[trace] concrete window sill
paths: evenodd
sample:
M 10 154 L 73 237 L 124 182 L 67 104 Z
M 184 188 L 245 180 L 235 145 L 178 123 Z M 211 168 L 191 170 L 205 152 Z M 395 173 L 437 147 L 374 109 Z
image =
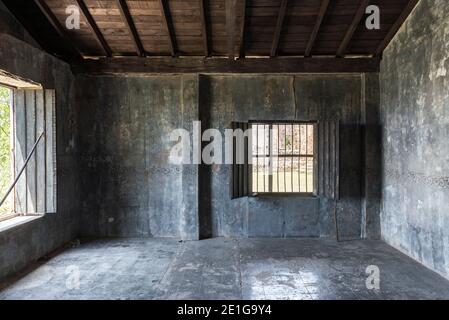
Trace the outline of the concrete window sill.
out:
M 41 218 L 44 216 L 42 215 L 34 215 L 32 216 L 19 216 L 9 219 L 0 222 L 0 232 L 2 232 L 18 227 L 22 225 Z

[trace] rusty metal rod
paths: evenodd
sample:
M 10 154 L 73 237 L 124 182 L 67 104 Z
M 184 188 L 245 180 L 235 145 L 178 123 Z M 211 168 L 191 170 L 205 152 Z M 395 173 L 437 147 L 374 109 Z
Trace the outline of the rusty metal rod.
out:
M 9 195 L 14 188 L 21 176 L 33 154 L 35 151 L 38 144 L 44 135 L 44 133 L 43 131 L 35 143 L 23 166 L 19 172 L 19 173 L 5 195 L 0 202 L 0 208 L 6 200 Z

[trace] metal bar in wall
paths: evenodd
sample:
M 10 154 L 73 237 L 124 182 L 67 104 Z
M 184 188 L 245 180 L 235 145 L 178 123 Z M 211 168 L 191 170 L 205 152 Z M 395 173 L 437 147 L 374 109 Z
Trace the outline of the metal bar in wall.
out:
M 299 133 L 298 131 L 299 137 L 299 153 L 300 155 L 298 161 L 298 180 L 299 192 L 301 192 L 301 160 L 302 142 L 302 137 L 301 133 L 302 125 L 299 125 Z
M 295 126 L 296 125 L 292 124 L 292 161 L 291 165 L 292 183 L 292 192 L 295 192 L 294 175 L 295 177 L 294 173 L 295 163 L 293 159 L 295 158 L 293 158 L 295 151 Z
M 306 158 L 305 178 L 306 192 L 310 191 L 308 189 L 308 158 Z M 308 154 L 308 125 L 305 126 L 306 130 L 306 154 Z
M 269 173 L 268 177 L 269 181 L 269 187 L 268 185 L 269 192 L 273 192 L 273 164 L 272 145 L 273 144 L 272 137 L 272 124 L 269 125 L 269 130 L 268 135 L 269 133 L 269 140 L 268 138 L 269 144 Z
M 277 129 L 277 146 L 278 152 L 276 160 L 276 174 L 278 183 L 277 184 L 277 192 L 280 192 L 279 177 L 279 157 L 280 153 L 279 151 L 280 143 L 279 144 L 280 139 L 279 136 L 281 132 L 281 130 L 279 130 L 279 125 L 276 125 Z
M 268 192 L 270 191 L 268 187 L 269 185 L 269 176 L 268 174 L 269 170 L 267 160 L 267 153 L 266 151 L 269 146 L 269 140 L 267 139 L 267 135 L 266 128 L 267 130 L 267 125 L 264 124 L 264 156 L 265 154 L 264 161 L 264 174 L 265 178 L 264 182 L 264 192 Z
M 37 140 L 34 144 L 29 155 L 27 157 L 21 169 L 19 170 L 17 175 L 15 179 L 10 187 L 7 191 L 5 195 L 0 202 L 0 208 L 2 205 L 6 200 L 10 193 L 15 187 L 18 181 L 23 173 L 26 169 L 29 162 L 34 155 L 35 153 L 36 148 L 44 135 L 43 131 L 39 136 Z
M 243 195 L 246 196 L 248 195 L 248 189 L 249 185 L 248 172 L 249 161 L 248 156 L 248 140 L 249 139 L 244 136 L 243 140 L 244 146 L 243 150 L 244 152 L 243 159 L 244 157 L 243 172 Z M 246 133 L 248 129 L 248 123 L 244 123 L 243 126 L 243 132 Z
M 295 134 L 295 126 L 296 125 L 292 124 L 292 155 L 291 170 L 292 188 L 292 192 L 296 192 L 294 190 L 294 160 L 293 156 L 295 151 L 294 149 L 295 145 L 294 142 Z
M 237 147 L 236 142 L 237 144 L 237 138 L 234 137 L 233 140 L 232 148 L 233 156 L 233 162 L 232 169 L 233 167 L 232 176 L 232 192 L 233 198 L 237 198 L 238 196 L 238 177 L 237 158 L 236 151 L 237 153 Z M 235 131 L 237 127 L 237 123 L 233 122 L 232 123 L 232 127 L 233 131 Z
M 267 157 L 265 161 L 266 166 L 267 166 L 266 170 L 267 178 L 267 188 L 268 192 L 271 192 L 272 190 L 270 187 L 270 159 L 270 154 L 271 150 L 270 145 L 271 142 L 270 137 L 270 125 L 266 125 L 265 128 L 268 132 L 268 139 L 266 139 L 268 151 Z M 266 138 L 266 134 L 265 133 L 265 138 Z
M 256 170 L 256 192 L 259 192 L 259 157 L 257 157 Z M 256 143 L 256 155 L 259 156 L 259 126 L 260 125 L 256 124 L 256 138 L 257 142 Z
M 284 151 L 284 155 L 288 154 L 287 153 L 286 142 L 286 124 L 284 124 L 284 133 L 282 137 L 283 139 Z M 286 157 L 284 157 L 284 165 L 283 169 L 284 179 L 284 192 L 287 192 L 286 185 Z
M 265 156 L 262 160 L 262 165 L 263 167 L 262 171 L 263 181 L 263 192 L 267 192 L 265 190 Z M 263 151 L 263 155 L 265 155 L 265 141 L 265 125 L 262 125 L 262 129 Z
M 243 188 L 244 183 L 243 170 L 243 164 L 239 164 L 237 165 L 238 171 L 238 181 L 239 181 L 238 185 L 239 197 L 242 197 L 244 192 Z M 240 129 L 244 130 L 244 127 L 242 123 L 238 123 L 238 129 Z M 241 151 L 241 147 L 239 144 L 237 147 L 239 151 L 238 152 L 240 153 Z M 240 154 L 239 154 L 239 158 L 240 158 Z
M 270 147 L 270 142 L 269 131 L 270 125 L 266 125 L 265 127 L 264 125 L 264 129 L 268 131 L 268 139 L 266 139 L 267 137 L 267 133 L 265 133 L 264 138 L 267 143 L 266 150 L 268 147 L 268 153 L 264 163 L 265 163 L 266 167 L 265 172 L 267 176 L 267 183 L 266 187 L 268 192 L 269 192 L 273 191 L 270 188 L 270 155 L 269 151 Z
M 291 135 L 292 139 L 291 148 L 291 164 L 290 162 L 291 170 L 291 174 L 290 178 L 291 182 L 291 192 L 294 192 L 293 187 L 294 187 L 293 180 L 293 161 L 294 143 L 294 132 L 293 123 L 291 126 Z

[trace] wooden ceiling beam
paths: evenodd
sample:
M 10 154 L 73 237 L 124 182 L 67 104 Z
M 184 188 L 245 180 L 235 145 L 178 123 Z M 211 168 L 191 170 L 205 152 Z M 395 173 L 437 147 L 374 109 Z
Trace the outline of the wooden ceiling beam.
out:
M 168 37 L 169 43 L 170 52 L 171 56 L 175 57 L 177 53 L 177 48 L 175 35 L 172 22 L 167 0 L 158 0 L 161 12 L 163 24 L 166 31 Z
M 72 66 L 73 71 L 77 73 L 111 75 L 148 75 L 196 73 L 221 74 L 225 73 L 246 74 L 256 74 L 260 73 L 271 74 L 316 73 L 353 73 L 378 72 L 380 60 L 373 58 L 349 58 L 345 59 L 333 58 L 280 58 L 276 59 L 260 58 L 248 58 L 235 60 L 231 60 L 227 58 L 212 58 L 204 59 L 204 57 L 180 58 L 174 59 L 170 57 L 147 58 L 129 57 L 117 59 L 105 58 L 97 60 L 86 60 L 81 63 Z
M 41 11 L 54 29 L 67 45 L 73 51 L 75 55 L 78 59 L 83 59 L 83 56 L 79 49 L 76 47 L 69 37 L 61 24 L 44 0 L 35 0 L 36 5 Z
M 337 51 L 337 57 L 342 57 L 344 56 L 349 45 L 357 28 L 365 14 L 367 6 L 369 5 L 370 0 L 361 0 L 358 8 L 352 22 L 347 31 Z
M 274 57 L 277 55 L 277 51 L 278 49 L 280 36 L 282 29 L 283 24 L 288 3 L 288 0 L 282 0 L 279 10 L 273 40 L 271 49 L 270 53 L 270 57 Z
M 201 28 L 202 32 L 202 36 L 204 52 L 205 57 L 207 57 L 210 55 L 209 44 L 209 37 L 207 25 L 206 12 L 206 5 L 205 0 L 199 0 L 200 12 Z
M 226 0 L 225 8 L 226 12 L 226 24 L 227 40 L 227 44 L 228 58 L 232 60 L 236 59 L 235 58 L 235 47 L 236 41 L 235 43 L 236 19 L 236 8 L 237 0 Z
M 126 0 L 116 0 L 116 2 L 122 17 L 129 32 L 133 39 L 134 46 L 135 46 L 137 53 L 140 57 L 144 57 L 146 54 L 144 47 L 142 43 L 138 32 L 136 28 L 132 17 L 131 16 L 128 5 L 127 6 Z
M 322 0 L 321 4 L 313 30 L 307 45 L 305 53 L 305 57 L 310 57 L 317 36 L 323 20 L 329 5 L 330 1 L 331 0 Z
M 375 52 L 374 56 L 380 56 L 386 48 L 396 34 L 407 18 L 416 6 L 419 1 L 420 0 L 410 0 L 407 4 L 403 11 L 401 13 L 399 17 L 395 22 L 388 32 L 386 36 L 381 42 L 377 48 Z
M 100 44 L 105 52 L 106 56 L 111 57 L 112 55 L 112 51 L 108 43 L 107 42 L 98 26 L 90 13 L 90 12 L 83 0 L 76 0 L 78 5 L 86 19 L 91 30 L 95 35 L 97 40 Z
M 245 56 L 245 38 L 246 18 L 246 0 L 241 0 L 241 20 L 239 34 L 238 53 L 239 58 L 244 58 Z

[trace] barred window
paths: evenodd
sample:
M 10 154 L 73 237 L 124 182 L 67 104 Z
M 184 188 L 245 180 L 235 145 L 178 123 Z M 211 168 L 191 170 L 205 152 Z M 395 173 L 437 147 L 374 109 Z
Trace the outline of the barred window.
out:
M 285 193 L 316 194 L 316 169 L 315 144 L 316 140 L 315 135 L 315 123 L 293 122 L 288 123 L 280 122 L 256 122 L 251 123 L 252 133 L 252 173 L 251 177 L 252 181 L 251 186 L 253 194 L 268 193 Z
M 0 221 L 10 219 L 18 216 L 37 215 L 56 212 L 57 203 L 56 199 L 57 193 L 56 158 L 56 122 L 55 91 L 44 89 L 39 85 L 7 76 L 0 71 L 0 80 L 6 83 L 7 87 L 0 87 L 0 171 L 1 175 L 0 184 Z

